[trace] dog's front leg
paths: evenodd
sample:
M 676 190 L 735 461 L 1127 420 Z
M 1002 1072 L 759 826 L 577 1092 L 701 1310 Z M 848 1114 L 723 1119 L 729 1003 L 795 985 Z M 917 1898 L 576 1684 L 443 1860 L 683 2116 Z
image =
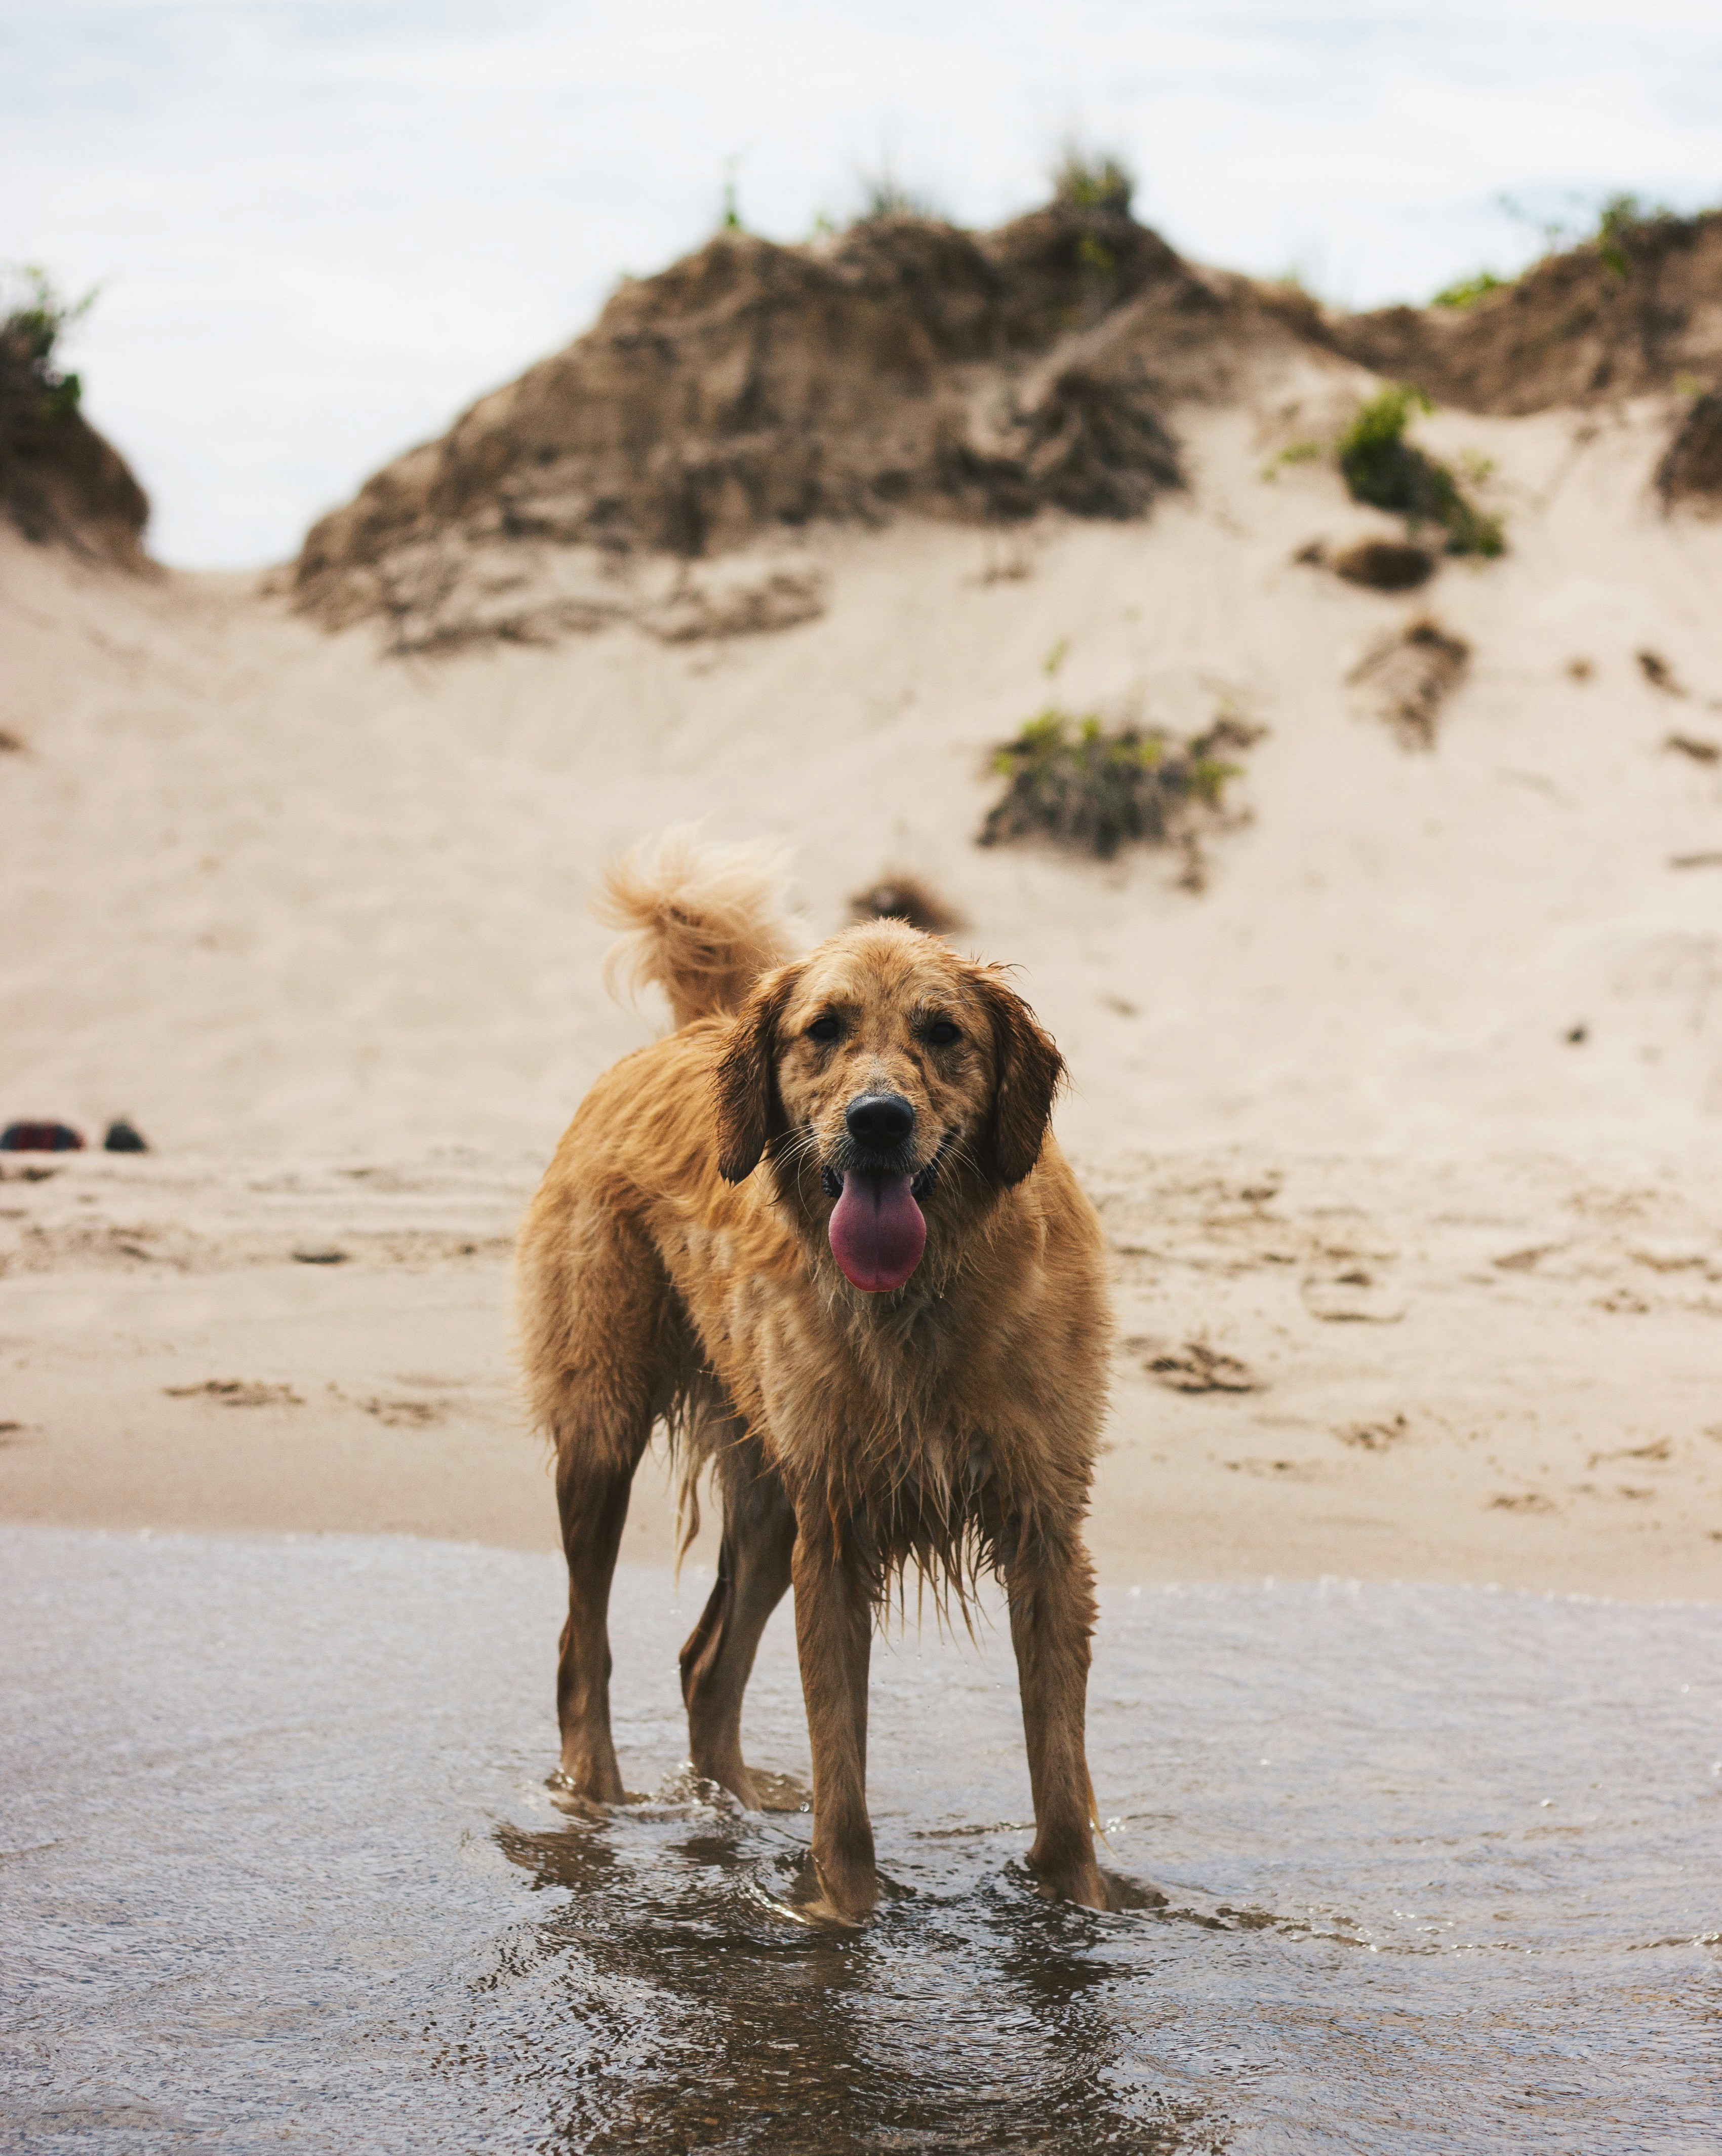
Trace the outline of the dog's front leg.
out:
M 841 1550 L 833 1548 L 831 1522 L 810 1519 L 800 1523 L 792 1565 L 798 1655 L 812 1753 L 813 1795 L 812 1852 L 820 1895 L 808 1904 L 810 1912 L 857 1923 L 869 1916 L 878 1899 L 874 1849 L 865 1794 L 868 1689 L 873 1612 L 870 1594 Z
M 1073 1529 L 1067 1535 L 1025 1535 L 1007 1570 L 1011 1634 L 1017 1657 L 1037 1831 L 1028 1860 L 1046 1894 L 1097 1908 L 1111 1907 L 1095 1861 L 1092 1835 L 1094 1797 L 1085 1757 L 1085 1696 L 1095 1610 L 1090 1561 Z

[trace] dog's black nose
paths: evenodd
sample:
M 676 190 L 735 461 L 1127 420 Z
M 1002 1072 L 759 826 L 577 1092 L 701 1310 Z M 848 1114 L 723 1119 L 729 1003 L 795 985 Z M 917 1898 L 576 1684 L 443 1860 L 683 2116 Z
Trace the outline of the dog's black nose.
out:
M 846 1123 L 850 1136 L 858 1144 L 881 1152 L 893 1151 L 908 1142 L 915 1127 L 915 1111 L 909 1101 L 896 1094 L 867 1094 L 855 1098 L 846 1111 Z

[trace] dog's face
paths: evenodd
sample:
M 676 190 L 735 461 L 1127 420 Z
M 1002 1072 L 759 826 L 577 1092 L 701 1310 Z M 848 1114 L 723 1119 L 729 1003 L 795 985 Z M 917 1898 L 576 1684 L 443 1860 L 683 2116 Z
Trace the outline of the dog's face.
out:
M 1026 1006 L 990 968 L 959 957 L 938 939 L 889 921 L 852 929 L 760 982 L 742 1012 L 717 1075 L 720 1167 L 729 1180 L 741 1181 L 769 1149 L 782 1188 L 813 1219 L 823 1216 L 833 1254 L 851 1284 L 869 1293 L 900 1287 L 915 1269 L 943 1193 L 1016 1184 L 1030 1172 L 1039 1152 L 1063 1066 L 1056 1050 Z

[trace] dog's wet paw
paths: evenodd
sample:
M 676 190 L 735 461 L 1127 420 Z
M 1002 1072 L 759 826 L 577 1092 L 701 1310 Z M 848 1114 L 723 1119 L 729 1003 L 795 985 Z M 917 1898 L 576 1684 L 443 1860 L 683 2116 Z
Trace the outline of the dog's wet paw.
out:
M 547 1777 L 545 1786 L 556 1809 L 570 1817 L 597 1820 L 607 1818 L 618 1805 L 637 1805 L 649 1800 L 641 1793 L 622 1790 L 614 1800 L 603 1800 L 582 1793 L 566 1774 L 558 1769 Z
M 874 1914 L 877 1890 L 854 1889 L 841 1897 L 833 1892 L 817 1860 L 808 1852 L 791 1865 L 782 1892 L 770 1897 L 776 1912 L 792 1921 L 816 1930 L 850 1933 L 862 1929 Z

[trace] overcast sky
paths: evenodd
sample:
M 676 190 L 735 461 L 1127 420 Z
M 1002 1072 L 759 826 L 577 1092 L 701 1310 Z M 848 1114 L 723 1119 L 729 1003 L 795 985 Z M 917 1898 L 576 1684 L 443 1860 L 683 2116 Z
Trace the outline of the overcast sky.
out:
M 1067 132 L 1123 151 L 1141 177 L 1137 212 L 1193 257 L 1269 275 L 1295 268 L 1322 295 L 1353 305 L 1418 297 L 1477 265 L 1517 268 L 1539 244 L 1498 198 L 1554 218 L 1623 188 L 1687 207 L 1722 199 L 1722 6 L 1676 0 L 972 0 L 836 7 L 823 0 L 637 0 L 611 7 L 511 0 L 7 0 L 0 7 L 0 262 L 44 264 L 66 289 L 103 288 L 74 350 L 92 416 L 130 457 L 156 505 L 151 543 L 174 563 L 240 566 L 290 556 L 310 521 L 398 449 L 441 430 L 463 405 L 587 326 L 619 275 L 659 268 L 713 228 L 730 160 L 745 222 L 782 239 L 853 205 L 859 172 L 887 165 L 963 223 L 987 226 L 1042 198 L 1048 157 Z

